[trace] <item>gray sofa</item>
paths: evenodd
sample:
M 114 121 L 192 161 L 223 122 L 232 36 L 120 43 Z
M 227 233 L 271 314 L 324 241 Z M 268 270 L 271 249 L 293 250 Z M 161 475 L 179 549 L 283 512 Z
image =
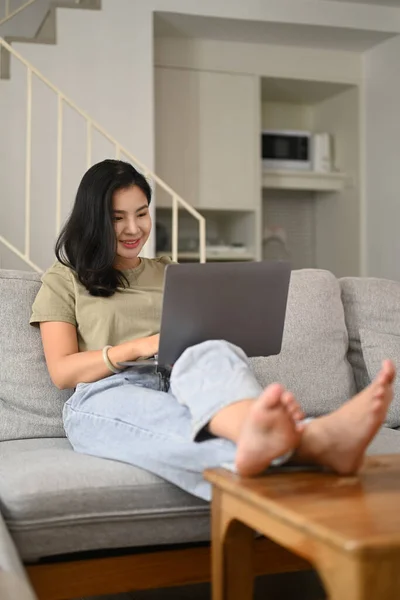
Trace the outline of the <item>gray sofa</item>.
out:
M 49 380 L 38 330 L 29 326 L 30 308 L 41 283 L 36 274 L 2 270 L 0 275 L 0 596 L 2 600 L 39 598 L 53 600 L 202 581 L 209 577 L 209 506 L 153 475 L 133 466 L 74 453 L 64 435 L 61 418 L 62 405 L 71 392 L 57 390 Z M 369 382 L 386 355 L 400 365 L 400 283 L 374 279 L 347 278 L 339 281 L 327 271 L 304 270 L 292 273 L 282 353 L 276 357 L 251 359 L 252 367 L 263 385 L 278 380 L 294 391 L 308 415 L 316 416 L 333 410 Z M 256 572 L 285 571 L 306 568 L 305 564 L 267 540 L 258 540 L 256 544 Z M 398 388 L 386 424 L 370 448 L 371 453 L 400 453 L 400 392 Z

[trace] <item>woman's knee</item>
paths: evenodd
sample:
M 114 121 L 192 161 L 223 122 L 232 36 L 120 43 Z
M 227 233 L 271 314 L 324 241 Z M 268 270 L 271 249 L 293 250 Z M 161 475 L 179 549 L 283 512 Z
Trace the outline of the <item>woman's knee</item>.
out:
M 171 384 L 176 380 L 182 377 L 192 377 L 201 375 L 211 378 L 216 374 L 219 378 L 225 371 L 227 375 L 233 369 L 237 369 L 239 366 L 249 368 L 249 362 L 248 358 L 243 350 L 237 346 L 224 340 L 209 340 L 193 346 L 186 349 L 177 361 L 172 370 L 171 377 Z

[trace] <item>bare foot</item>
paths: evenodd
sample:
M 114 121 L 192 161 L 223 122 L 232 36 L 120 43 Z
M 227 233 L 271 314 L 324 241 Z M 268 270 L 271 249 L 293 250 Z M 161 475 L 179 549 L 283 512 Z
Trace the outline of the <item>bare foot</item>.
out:
M 313 420 L 305 427 L 296 457 L 299 462 L 310 462 L 319 464 L 330 468 L 342 475 L 348 475 L 356 473 L 362 465 L 366 449 L 384 422 L 388 408 L 393 398 L 393 384 L 395 377 L 395 369 L 392 361 L 385 361 L 380 372 L 370 386 L 357 395 L 333 413 Z
M 235 461 L 237 472 L 243 476 L 254 476 L 265 470 L 270 464 L 272 460 L 296 448 L 300 440 L 300 434 L 297 430 L 293 415 L 302 414 L 293 396 L 284 390 L 280 384 L 272 384 L 264 390 L 258 399 L 254 400 L 243 424 L 237 444 L 237 451 Z

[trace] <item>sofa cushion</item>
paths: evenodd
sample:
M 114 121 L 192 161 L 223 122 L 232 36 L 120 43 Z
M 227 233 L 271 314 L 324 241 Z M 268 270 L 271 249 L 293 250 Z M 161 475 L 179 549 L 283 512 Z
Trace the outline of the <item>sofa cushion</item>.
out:
M 41 557 L 80 551 L 203 541 L 209 539 L 209 508 L 207 503 L 190 495 L 150 473 L 126 464 L 75 453 L 66 439 L 24 440 L 0 442 L 0 510 L 24 561 L 35 561 Z
M 251 359 L 251 364 L 258 379 L 263 386 L 275 381 L 281 382 L 296 395 L 307 415 L 316 416 L 330 412 L 335 409 L 355 393 L 355 385 L 351 367 L 346 358 L 348 347 L 348 339 L 338 280 L 330 272 L 319 270 L 301 270 L 292 272 L 285 324 L 282 351 L 278 356 Z
M 383 360 L 390 358 L 395 364 L 398 371 L 400 366 L 400 336 L 386 333 L 380 333 L 367 329 L 360 329 L 360 336 L 362 351 L 370 379 L 374 378 L 380 370 Z M 394 386 L 394 398 L 387 415 L 386 422 L 387 426 L 392 427 L 400 427 L 400 380 L 397 376 Z
M 209 539 L 209 507 L 207 503 L 187 494 L 178 488 L 138 468 L 121 463 L 75 453 L 65 438 L 49 439 L 0 442 L 0 509 L 22 559 L 26 562 L 34 562 L 43 557 L 92 550 L 139 547 L 204 541 Z M 383 427 L 368 450 L 368 454 L 400 453 L 400 432 Z
M 32 304 L 40 286 L 40 276 L 34 273 L 0 270 L 0 437 L 0 441 L 27 438 L 65 436 L 62 421 L 62 407 L 72 392 L 58 390 L 50 380 L 44 358 L 39 330 L 29 325 Z
M 392 358 L 391 353 L 393 349 L 393 340 L 389 341 L 388 337 L 378 335 L 385 334 L 400 336 L 400 282 L 373 278 L 343 278 L 340 282 L 346 322 L 349 335 L 349 351 L 348 358 L 353 368 L 357 389 L 361 390 L 369 384 L 372 376 L 377 372 L 377 362 L 381 358 Z M 400 426 L 400 421 L 396 415 L 398 411 L 395 407 L 389 414 L 388 423 L 394 427 Z M 369 332 L 365 333 L 364 346 L 368 346 L 366 355 L 362 346 L 360 331 Z M 397 386 L 396 391 L 395 406 L 400 403 L 399 389 Z M 367 356 L 370 368 L 368 373 L 366 362 Z M 373 339 L 373 333 L 377 334 L 375 341 Z M 392 357 L 396 363 L 396 356 Z M 378 346 L 381 346 L 378 354 Z

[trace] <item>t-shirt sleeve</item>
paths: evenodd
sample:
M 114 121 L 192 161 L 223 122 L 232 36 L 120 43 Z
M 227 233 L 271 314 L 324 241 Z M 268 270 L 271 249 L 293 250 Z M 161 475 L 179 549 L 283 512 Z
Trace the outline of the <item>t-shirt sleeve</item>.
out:
M 33 304 L 32 313 L 30 320 L 30 325 L 37 325 L 42 322 L 51 321 L 59 321 L 69 323 L 77 327 L 75 311 L 75 291 L 72 276 L 67 269 L 55 268 L 53 267 L 46 272 L 42 279 L 42 284 L 40 289 Z
M 172 258 L 166 255 L 159 257 L 158 261 L 162 264 L 166 266 L 170 264 L 178 264 L 178 263 L 172 260 Z

